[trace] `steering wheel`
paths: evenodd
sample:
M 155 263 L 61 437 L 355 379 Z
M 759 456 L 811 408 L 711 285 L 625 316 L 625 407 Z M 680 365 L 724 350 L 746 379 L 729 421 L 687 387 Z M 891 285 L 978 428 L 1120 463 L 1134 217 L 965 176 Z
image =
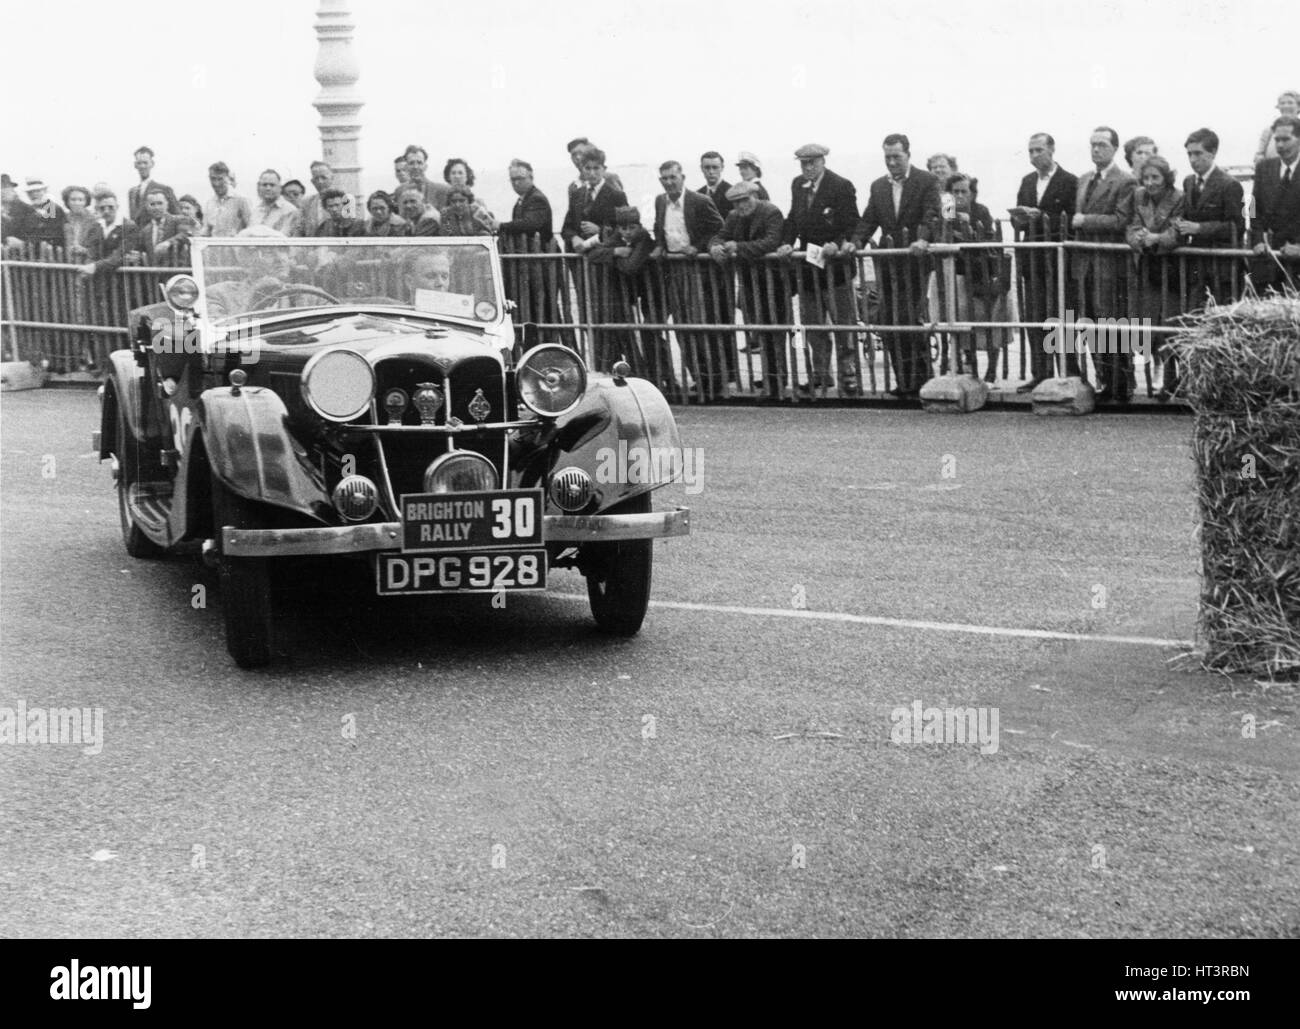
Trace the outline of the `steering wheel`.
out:
M 312 285 L 299 283 L 289 285 L 277 290 L 257 303 L 257 304 L 249 310 L 256 311 L 264 310 L 284 298 L 301 294 L 316 296 L 336 305 L 341 304 L 340 300 L 327 292 Z

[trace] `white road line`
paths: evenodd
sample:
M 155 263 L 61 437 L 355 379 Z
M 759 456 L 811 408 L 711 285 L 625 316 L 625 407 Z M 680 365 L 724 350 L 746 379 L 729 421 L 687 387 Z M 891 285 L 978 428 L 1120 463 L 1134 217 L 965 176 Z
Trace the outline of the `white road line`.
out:
M 651 601 L 650 607 L 687 611 L 798 619 L 944 632 L 1036 639 L 1140 645 L 1167 648 L 1174 647 L 1191 650 L 1194 642 L 1189 640 L 1103 634 L 1085 634 L 1054 631 L 882 617 L 833 612 L 664 601 Z M 582 595 L 553 591 L 548 595 L 586 602 L 587 598 Z

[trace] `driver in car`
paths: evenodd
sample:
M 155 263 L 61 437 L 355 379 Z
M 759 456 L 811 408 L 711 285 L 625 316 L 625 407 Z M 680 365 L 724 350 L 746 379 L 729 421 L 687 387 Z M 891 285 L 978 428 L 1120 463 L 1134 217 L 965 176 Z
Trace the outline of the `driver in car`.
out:
M 239 248 L 238 257 L 243 273 L 243 278 L 214 283 L 206 288 L 207 313 L 209 318 L 220 319 L 251 311 L 290 283 L 291 263 L 287 247 L 259 246 L 254 248 Z M 269 239 L 286 239 L 283 234 L 267 226 L 258 225 L 245 229 L 238 234 L 238 238 Z
M 451 273 L 451 261 L 449 255 L 441 251 L 419 251 L 407 258 L 403 274 L 408 294 L 409 302 L 414 303 L 416 290 L 423 289 L 438 292 L 446 292 L 450 291 Z

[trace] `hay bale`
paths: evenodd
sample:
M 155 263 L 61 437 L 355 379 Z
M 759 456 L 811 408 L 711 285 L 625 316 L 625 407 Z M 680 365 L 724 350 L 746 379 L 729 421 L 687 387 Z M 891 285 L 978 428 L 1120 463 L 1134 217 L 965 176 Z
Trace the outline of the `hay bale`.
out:
M 1293 292 L 1285 296 L 1253 297 L 1188 318 L 1190 326 L 1172 342 L 1181 366 L 1182 389 L 1194 411 L 1193 444 L 1201 522 L 1202 586 L 1198 623 L 1207 667 L 1223 671 L 1262 673 L 1277 678 L 1300 678 L 1300 298 Z

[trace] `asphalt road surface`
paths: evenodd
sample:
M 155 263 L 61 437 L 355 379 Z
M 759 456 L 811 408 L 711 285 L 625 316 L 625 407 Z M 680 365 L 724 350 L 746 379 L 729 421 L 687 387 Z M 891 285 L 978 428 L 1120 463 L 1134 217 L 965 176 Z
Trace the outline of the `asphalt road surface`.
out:
M 1300 871 L 1295 693 L 1204 673 L 1177 655 L 1194 633 L 1197 558 L 1188 417 L 1097 415 L 1081 421 L 992 412 L 943 419 L 912 411 L 681 410 L 683 440 L 702 454 L 702 492 L 664 491 L 660 500 L 693 507 L 693 535 L 656 545 L 655 604 L 639 637 L 623 642 L 596 635 L 577 573 L 556 572 L 550 594 L 511 596 L 504 612 L 479 599 L 379 601 L 367 576 L 300 568 L 282 585 L 277 662 L 268 672 L 240 672 L 224 651 L 218 585 L 192 558 L 133 562 L 122 550 L 110 477 L 88 448 L 98 408 L 94 394 L 49 390 L 5 395 L 1 404 L 0 706 L 101 708 L 103 746 L 0 744 L 0 934 L 46 936 L 1141 936 L 1274 937 L 1300 934 Z M 892 742 L 897 709 L 968 706 L 999 715 L 996 749 L 976 743 Z

